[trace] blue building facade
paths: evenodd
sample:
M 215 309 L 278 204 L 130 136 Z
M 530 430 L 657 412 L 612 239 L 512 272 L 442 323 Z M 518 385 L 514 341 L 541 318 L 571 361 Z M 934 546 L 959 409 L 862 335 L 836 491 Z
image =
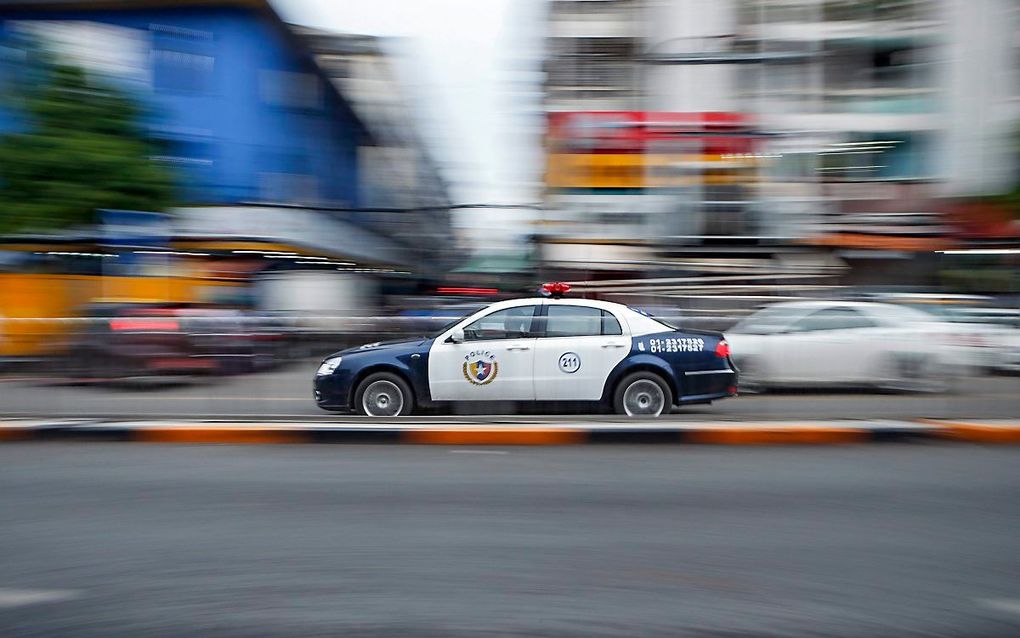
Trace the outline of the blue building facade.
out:
M 105 73 L 137 95 L 147 106 L 148 129 L 161 148 L 158 159 L 176 166 L 182 178 L 182 200 L 200 206 L 256 202 L 359 207 L 358 149 L 367 134 L 352 110 L 287 26 L 264 2 L 237 0 L 177 3 L 139 0 L 119 3 L 0 1 L 0 39 L 9 51 L 28 35 L 85 67 L 91 73 Z M 19 126 L 16 114 L 0 113 L 0 130 Z M 7 56 L 7 63 L 17 65 L 17 57 Z

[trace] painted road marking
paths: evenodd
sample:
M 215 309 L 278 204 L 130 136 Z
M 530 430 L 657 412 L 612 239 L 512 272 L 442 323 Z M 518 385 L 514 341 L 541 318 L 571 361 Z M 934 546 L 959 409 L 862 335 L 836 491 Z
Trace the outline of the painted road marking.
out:
M 585 431 L 580 429 L 527 427 L 519 428 L 507 428 L 503 427 L 434 429 L 434 428 L 411 428 L 402 430 L 402 440 L 407 443 L 441 445 L 565 445 L 583 443 L 586 438 Z
M 165 396 L 161 396 L 158 400 L 181 401 L 301 401 L 311 403 L 315 401 L 310 397 L 268 397 L 260 396 L 256 397 L 248 396 L 187 396 L 183 397 Z M 118 397 L 113 400 L 132 400 L 134 397 Z
M 79 597 L 80 593 L 74 590 L 44 589 L 26 589 L 0 588 L 0 608 L 8 608 L 43 603 L 59 602 Z
M 1020 615 L 1020 599 L 976 599 L 976 603 L 981 606 L 1000 611 L 1003 611 Z
M 478 450 L 469 449 L 465 450 L 448 450 L 449 453 L 460 454 L 478 454 L 501 455 L 509 454 L 509 451 L 497 450 Z

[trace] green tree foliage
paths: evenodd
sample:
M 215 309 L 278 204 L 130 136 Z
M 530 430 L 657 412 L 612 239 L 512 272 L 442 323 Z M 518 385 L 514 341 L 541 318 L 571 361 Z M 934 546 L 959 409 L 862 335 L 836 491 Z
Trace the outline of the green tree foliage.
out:
M 20 86 L 16 86 L 3 97 L 3 103 L 24 120 L 21 131 L 0 137 L 0 232 L 58 229 L 95 222 L 97 209 L 118 209 L 160 211 L 171 205 L 174 191 L 173 175 L 167 167 L 150 159 L 157 151 L 140 124 L 141 108 L 127 93 L 86 73 L 80 68 L 60 63 L 47 56 L 32 56 L 43 58 L 25 73 Z

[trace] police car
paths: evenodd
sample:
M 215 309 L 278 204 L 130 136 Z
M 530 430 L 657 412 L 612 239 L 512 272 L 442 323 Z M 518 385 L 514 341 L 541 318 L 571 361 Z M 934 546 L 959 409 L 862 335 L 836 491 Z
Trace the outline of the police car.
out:
M 353 411 L 366 416 L 389 417 L 409 415 L 417 408 L 464 402 L 589 402 L 594 407 L 610 407 L 617 413 L 633 417 L 656 417 L 676 405 L 709 402 L 737 394 L 737 371 L 730 358 L 729 346 L 721 333 L 688 329 L 678 330 L 624 305 L 592 300 L 563 298 L 570 287 L 562 282 L 543 285 L 544 296 L 498 302 L 456 321 L 432 337 L 369 344 L 338 352 L 323 359 L 314 379 L 314 396 L 319 407 L 332 411 Z

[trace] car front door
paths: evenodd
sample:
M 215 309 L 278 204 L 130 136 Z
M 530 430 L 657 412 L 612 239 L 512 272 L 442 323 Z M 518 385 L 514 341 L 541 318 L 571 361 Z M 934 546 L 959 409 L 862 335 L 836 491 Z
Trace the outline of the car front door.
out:
M 621 322 L 612 312 L 594 307 L 551 301 L 545 306 L 546 315 L 542 321 L 543 327 L 536 342 L 535 367 L 535 391 L 537 400 L 597 400 L 601 398 L 606 380 L 612 369 L 630 353 L 631 339 L 624 335 Z
M 535 345 L 533 326 L 539 305 L 531 304 L 497 310 L 459 326 L 464 332 L 464 341 L 456 344 L 449 337 L 455 330 L 448 331 L 436 339 L 429 352 L 428 374 L 431 397 L 437 401 L 529 401 L 535 398 L 533 376 Z
M 850 307 L 836 306 L 819 310 L 807 315 L 795 323 L 785 341 L 788 376 L 790 381 L 813 385 L 835 382 L 847 382 L 859 379 L 871 345 L 867 340 L 861 339 L 863 330 L 874 325 L 858 311 Z

